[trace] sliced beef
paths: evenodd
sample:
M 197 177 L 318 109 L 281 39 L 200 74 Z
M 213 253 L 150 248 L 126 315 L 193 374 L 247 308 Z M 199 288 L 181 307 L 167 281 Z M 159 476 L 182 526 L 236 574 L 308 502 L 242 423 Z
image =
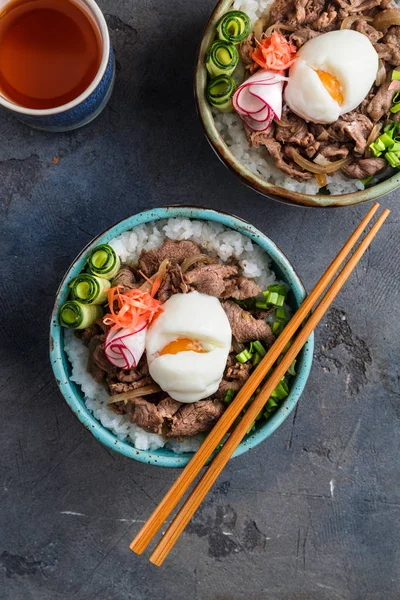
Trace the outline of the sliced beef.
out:
M 338 160 L 344 158 L 348 155 L 351 148 L 345 145 L 331 144 L 327 144 L 325 145 L 321 145 L 319 149 L 319 153 L 323 156 L 328 159 Z
M 305 5 L 305 18 L 303 22 L 307 24 L 313 23 L 320 17 L 324 10 L 325 6 L 325 0 L 308 0 Z M 302 1 L 304 0 L 299 0 Z
M 338 12 L 332 4 L 329 4 L 326 11 L 322 12 L 322 14 L 312 23 L 312 27 L 316 30 L 320 32 L 326 32 L 331 31 L 337 28 Z
M 360 2 L 356 0 L 355 0 L 354 4 L 349 11 L 350 14 L 358 13 L 362 13 L 368 11 L 369 11 L 380 5 L 382 0 L 364 0 Z
M 169 266 L 166 274 L 161 284 L 160 288 L 158 292 L 157 297 L 161 302 L 166 302 L 173 294 L 182 293 L 187 293 L 189 290 L 188 286 L 185 281 L 181 268 L 179 264 L 174 263 Z
M 238 46 L 240 58 L 246 65 L 250 65 L 254 62 L 251 57 L 251 54 L 256 47 L 256 40 L 253 32 Z
M 129 383 L 119 382 L 111 382 L 109 379 L 109 387 L 111 395 L 115 395 L 139 389 L 146 386 L 153 384 L 154 382 L 151 377 L 143 377 L 140 379 Z
M 107 377 L 110 378 L 116 378 L 117 370 L 108 360 L 104 351 L 104 334 L 92 338 L 89 344 L 89 356 L 87 368 L 88 371 L 96 381 L 101 382 Z
M 167 397 L 161 400 L 157 406 L 157 410 L 161 417 L 164 419 L 170 420 L 175 414 L 183 404 L 169 397 Z
M 202 400 L 197 402 L 181 406 L 177 412 L 173 415 L 170 431 L 167 433 L 167 437 L 191 436 L 211 430 L 223 413 L 225 409 L 225 405 L 222 401 L 216 400 Z
M 245 343 L 250 341 L 259 340 L 265 343 L 267 347 L 270 347 L 274 341 L 274 337 L 268 324 L 264 321 L 259 319 L 255 319 L 249 312 L 243 309 L 233 301 L 227 300 L 222 303 L 224 309 L 228 317 L 231 327 L 233 335 L 237 342 L 241 342 Z
M 340 142 L 345 142 L 352 139 L 355 143 L 354 151 L 359 154 L 363 154 L 365 150 L 368 137 L 372 130 L 373 124 L 368 117 L 355 111 L 348 112 L 350 113 L 345 114 L 329 127 L 329 134 L 331 138 Z
M 270 10 L 269 17 L 269 23 L 274 23 L 287 21 L 291 21 L 296 12 L 294 0 L 275 0 Z
M 222 400 L 225 398 L 226 394 L 229 390 L 233 390 L 235 392 L 239 391 L 240 387 L 241 389 L 241 384 L 239 380 L 230 380 L 222 379 L 222 380 L 217 391 L 214 395 L 215 398 Z
M 377 173 L 387 166 L 387 162 L 382 158 L 371 158 L 369 159 L 361 159 L 350 164 L 343 168 L 342 170 L 345 175 L 350 178 L 357 179 L 363 179 L 367 177 L 375 175 Z
M 321 32 L 315 31 L 309 27 L 305 27 L 299 29 L 292 33 L 289 37 L 289 41 L 293 43 L 298 49 L 302 46 L 308 41 L 322 34 Z
M 142 251 L 139 260 L 139 266 L 141 271 L 148 277 L 156 273 L 162 261 L 169 258 L 170 264 L 180 264 L 188 257 L 200 253 L 199 247 L 196 243 L 187 240 L 179 241 L 175 241 L 168 239 L 166 239 L 160 248 L 149 250 L 151 251 Z
M 212 265 L 203 265 L 189 271 L 185 274 L 186 283 L 193 289 L 197 290 L 198 292 L 207 294 L 212 296 L 221 297 L 225 294 L 227 288 L 229 288 L 231 282 L 230 280 L 239 276 L 239 267 L 234 265 L 210 264 Z
M 291 143 L 305 147 L 311 145 L 314 141 L 314 136 L 309 132 L 307 124 L 302 118 L 289 111 L 283 113 L 281 121 L 276 125 L 275 139 L 280 142 L 285 143 Z
M 377 30 L 364 19 L 360 18 L 354 24 L 354 29 L 362 33 L 368 37 L 372 44 L 376 44 L 383 36 L 384 34 Z
M 227 298 L 233 298 L 239 300 L 243 300 L 253 298 L 262 292 L 261 288 L 256 284 L 254 280 L 249 279 L 243 276 L 239 276 L 237 279 L 232 282 L 230 286 L 227 287 L 222 297 Z
M 124 291 L 127 291 L 136 287 L 140 284 L 135 283 L 135 278 L 134 274 L 130 268 L 126 265 L 121 267 L 121 268 L 117 274 L 113 279 L 111 283 L 112 287 L 117 286 L 122 286 Z
M 311 173 L 301 170 L 301 168 L 291 162 L 285 162 L 283 154 L 281 144 L 272 138 L 267 138 L 264 142 L 265 147 L 270 155 L 275 161 L 275 166 L 283 172 L 299 181 L 309 180 L 314 176 Z
M 318 152 L 320 146 L 320 142 L 316 140 L 314 140 L 313 143 L 304 149 L 304 153 L 306 154 L 309 159 L 314 158 L 314 157 Z
M 388 90 L 391 83 L 391 70 L 387 76 L 386 81 L 381 85 L 376 93 L 373 97 L 367 108 L 367 112 L 374 121 L 379 121 L 385 114 L 389 112 L 395 92 L 395 90 Z
M 226 371 L 224 375 L 224 379 L 228 381 L 235 380 L 239 382 L 241 388 L 246 381 L 247 381 L 250 376 L 252 368 L 252 364 L 248 363 L 242 364 L 236 361 L 235 364 L 231 366 L 227 367 Z
M 273 138 L 274 133 L 275 129 L 273 125 L 265 132 L 261 131 L 260 132 L 252 130 L 246 125 L 244 125 L 246 136 L 248 142 L 250 147 L 259 147 L 268 144 L 269 140 Z
M 157 406 L 142 397 L 138 397 L 128 402 L 126 408 L 131 422 L 148 431 L 153 432 L 158 434 L 162 434 L 164 419 L 160 413 Z
M 116 376 L 119 382 L 125 383 L 129 383 L 134 382 L 140 380 L 143 376 L 143 375 L 138 369 L 132 368 L 128 370 L 121 369 L 117 372 Z
M 328 127 L 321 124 L 310 123 L 309 128 L 311 132 L 314 136 L 316 140 L 323 142 L 324 141 L 328 141 L 329 139 Z
M 89 344 L 93 337 L 96 337 L 102 334 L 103 332 L 99 324 L 97 322 L 89 327 L 84 329 L 75 331 L 75 335 L 82 341 L 85 346 L 89 346 Z

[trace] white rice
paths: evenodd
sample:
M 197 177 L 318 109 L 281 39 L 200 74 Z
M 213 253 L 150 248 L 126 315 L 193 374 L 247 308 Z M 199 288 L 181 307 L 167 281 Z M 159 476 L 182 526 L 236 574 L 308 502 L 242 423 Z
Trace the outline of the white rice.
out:
M 139 226 L 116 237 L 109 243 L 120 257 L 122 263 L 137 265 L 139 256 L 142 249 L 148 250 L 159 247 L 166 238 L 177 240 L 191 240 L 197 242 L 213 256 L 218 257 L 224 262 L 233 257 L 238 260 L 244 271 L 245 275 L 254 279 L 263 290 L 277 281 L 275 273 L 271 270 L 271 258 L 247 237 L 233 230 L 216 223 L 180 218 L 173 218 Z M 103 386 L 95 381 L 87 371 L 88 350 L 71 330 L 65 330 L 64 348 L 72 367 L 71 379 L 81 387 L 86 406 L 103 426 L 111 431 L 120 439 L 131 443 L 139 450 L 153 450 L 165 446 L 178 453 L 196 451 L 204 436 L 187 437 L 182 443 L 172 439 L 166 443 L 162 436 L 148 432 L 131 423 L 127 415 L 118 415 L 107 407 L 108 394 Z
M 242 121 L 236 113 L 223 113 L 215 110 L 214 117 L 216 126 L 227 145 L 239 161 L 255 174 L 276 185 L 292 191 L 314 195 L 318 193 L 319 187 L 315 178 L 304 182 L 300 182 L 286 175 L 275 167 L 274 161 L 268 154 L 265 148 L 250 148 L 247 141 Z M 268 13 L 275 0 L 234 0 L 233 9 L 246 12 L 253 23 L 262 16 L 268 17 Z M 364 186 L 361 181 L 348 178 L 343 173 L 339 172 L 328 178 L 327 188 L 332 195 L 339 195 L 363 190 Z M 239 77 L 238 83 L 243 81 L 243 75 L 238 68 L 235 72 L 235 78 Z

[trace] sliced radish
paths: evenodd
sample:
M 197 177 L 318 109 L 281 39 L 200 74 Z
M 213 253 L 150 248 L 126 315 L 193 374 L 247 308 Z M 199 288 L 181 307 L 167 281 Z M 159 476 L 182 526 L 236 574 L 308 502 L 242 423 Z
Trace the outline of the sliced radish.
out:
M 283 82 L 288 79 L 272 71 L 260 70 L 244 82 L 236 91 L 232 99 L 232 106 L 246 124 L 252 129 L 256 131 L 265 131 L 271 124 L 274 118 L 280 120 L 282 113 L 282 102 Z
M 104 348 L 105 354 L 110 363 L 119 368 L 124 369 L 136 368 L 144 352 L 145 346 L 145 339 L 147 327 L 145 326 L 140 330 L 133 332 L 129 329 L 120 329 L 110 330 L 106 337 Z

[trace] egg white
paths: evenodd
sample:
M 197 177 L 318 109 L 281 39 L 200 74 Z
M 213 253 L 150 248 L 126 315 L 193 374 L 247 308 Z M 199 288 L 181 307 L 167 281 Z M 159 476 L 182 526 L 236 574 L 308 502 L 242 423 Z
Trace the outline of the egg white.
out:
M 289 72 L 289 80 L 285 90 L 285 100 L 291 110 L 305 120 L 317 123 L 328 124 L 334 122 L 342 115 L 356 108 L 367 95 L 376 78 L 379 57 L 369 39 L 361 33 L 353 30 L 338 30 L 321 35 L 305 43 L 296 56 L 296 60 Z M 343 105 L 339 105 L 330 95 L 317 75 L 316 70 L 327 72 L 333 76 L 339 81 L 344 99 Z
M 174 294 L 163 306 L 163 311 L 147 331 L 146 340 L 146 351 L 150 374 L 160 387 L 176 400 L 186 403 L 194 402 L 205 398 L 216 392 L 221 381 L 230 349 L 232 336 L 229 321 L 218 299 L 198 292 L 192 292 L 188 294 Z M 200 342 L 206 352 L 202 353 L 186 351 L 175 354 L 159 354 L 166 345 L 180 337 Z

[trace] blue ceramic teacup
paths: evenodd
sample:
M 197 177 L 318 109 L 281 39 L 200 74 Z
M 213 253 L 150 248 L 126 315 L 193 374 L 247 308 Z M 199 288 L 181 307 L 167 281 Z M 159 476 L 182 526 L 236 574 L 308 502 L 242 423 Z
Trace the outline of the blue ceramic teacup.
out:
M 90 14 L 99 31 L 102 42 L 102 54 L 100 66 L 94 79 L 85 91 L 69 103 L 50 109 L 31 109 L 20 106 L 10 101 L 0 93 L 0 104 L 22 122 L 34 128 L 47 131 L 58 132 L 74 130 L 89 123 L 97 117 L 105 107 L 111 96 L 115 78 L 115 60 L 107 26 L 104 16 L 94 0 L 74 0 L 86 12 Z M 0 10 L 4 8 L 12 0 L 0 0 Z

